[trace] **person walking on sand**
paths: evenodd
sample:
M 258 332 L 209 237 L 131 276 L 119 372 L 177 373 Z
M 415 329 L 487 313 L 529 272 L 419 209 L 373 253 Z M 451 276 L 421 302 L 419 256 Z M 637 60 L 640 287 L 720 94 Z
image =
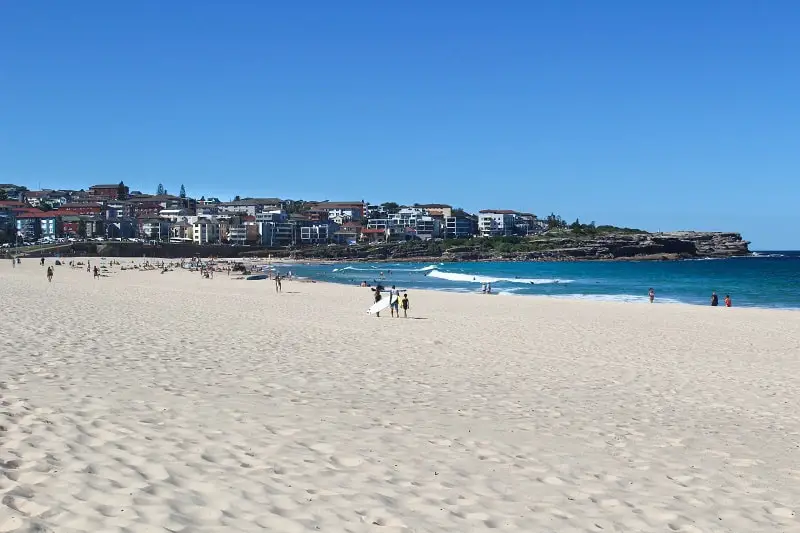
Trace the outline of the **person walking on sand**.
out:
M 372 288 L 374 292 L 374 303 L 376 303 L 380 302 L 382 298 L 381 291 L 383 290 L 383 286 L 377 283 L 376 287 Z M 380 317 L 380 312 L 377 312 L 375 316 Z
M 392 285 L 390 292 L 390 310 L 391 316 L 399 318 L 400 291 L 396 289 L 395 285 Z
M 48 266 L 47 271 L 47 276 L 48 282 L 52 282 L 53 274 L 53 268 L 52 266 Z
M 711 306 L 718 306 L 718 297 L 716 293 L 717 292 L 712 292 L 711 301 Z
M 410 307 L 409 301 L 407 293 L 404 293 L 402 298 L 401 305 L 404 314 L 404 318 L 408 318 L 407 313 Z
M 655 293 L 654 289 L 650 287 L 648 295 L 649 297 L 649 301 L 651 304 L 654 303 Z
M 96 279 L 100 277 L 100 272 L 98 267 L 96 265 L 93 270 L 93 278 Z
M 280 273 L 275 275 L 275 280 L 276 292 L 282 292 L 282 288 L 281 279 Z
M 726 295 L 724 301 L 725 307 L 730 308 L 732 305 L 732 301 L 730 295 Z
M 45 258 L 43 256 L 40 260 L 40 265 L 43 266 L 44 266 L 45 262 Z

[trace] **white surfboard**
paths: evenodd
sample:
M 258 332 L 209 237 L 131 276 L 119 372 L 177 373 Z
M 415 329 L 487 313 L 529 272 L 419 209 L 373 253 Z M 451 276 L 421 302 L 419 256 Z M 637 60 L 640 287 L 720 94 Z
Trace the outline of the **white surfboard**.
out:
M 368 314 L 375 314 L 383 311 L 389 308 L 390 304 L 390 297 L 383 297 L 382 299 L 371 306 L 367 311 Z

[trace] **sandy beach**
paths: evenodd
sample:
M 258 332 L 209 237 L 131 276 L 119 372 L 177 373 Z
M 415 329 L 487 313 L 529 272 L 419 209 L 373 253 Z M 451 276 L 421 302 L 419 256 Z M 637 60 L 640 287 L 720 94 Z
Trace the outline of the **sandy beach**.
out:
M 288 281 L 278 295 L 272 282 L 234 280 L 220 273 L 211 281 L 191 272 L 130 271 L 114 267 L 98 281 L 83 269 L 57 266 L 52 284 L 35 259 L 26 259 L 15 269 L 7 259 L 0 264 L 0 532 L 394 532 L 481 531 L 490 529 L 524 532 L 800 532 L 800 312 L 583 301 L 409 291 L 412 319 L 366 316 L 372 293 L 366 288 Z

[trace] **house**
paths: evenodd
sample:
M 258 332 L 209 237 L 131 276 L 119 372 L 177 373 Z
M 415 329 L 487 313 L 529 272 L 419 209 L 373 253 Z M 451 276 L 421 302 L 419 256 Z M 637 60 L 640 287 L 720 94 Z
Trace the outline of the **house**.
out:
M 260 237 L 260 244 L 267 247 L 285 246 L 292 245 L 295 241 L 295 228 L 299 223 L 296 221 L 291 221 L 286 213 L 281 210 L 276 210 L 269 212 L 263 212 L 256 215 L 255 219 Z
M 220 239 L 220 225 L 218 221 L 211 219 L 197 219 L 192 225 L 192 238 L 194 243 L 199 245 L 218 243 Z
M 184 218 L 179 220 L 173 224 L 170 224 L 167 220 L 167 225 L 169 229 L 170 242 L 193 242 L 193 225 L 191 224 Z M 159 219 L 163 221 L 166 219 Z
M 104 225 L 105 237 L 111 239 L 128 239 L 134 237 L 137 232 L 137 225 L 134 219 L 126 218 L 116 218 L 114 219 L 107 219 Z
M 139 234 L 142 238 L 150 240 L 162 240 L 167 239 L 170 235 L 170 221 L 151 216 L 146 216 L 138 219 Z
M 371 204 L 366 206 L 365 210 L 367 219 L 379 218 L 388 218 L 390 213 L 384 206 L 375 204 Z
M 334 223 L 308 223 L 299 226 L 299 232 L 300 242 L 303 244 L 324 244 L 329 243 L 339 226 Z
M 58 211 L 60 211 L 74 215 L 82 215 L 101 216 L 103 210 L 102 206 L 96 203 L 68 203 L 61 206 Z
M 444 237 L 448 239 L 469 238 L 477 234 L 477 222 L 474 216 L 461 216 L 455 217 L 451 216 L 445 218 Z
M 452 216 L 452 206 L 445 204 L 417 204 L 413 207 L 417 207 L 425 210 L 428 215 L 437 218 L 446 218 Z
M 26 211 L 19 211 L 16 217 L 16 226 L 17 234 L 21 236 L 24 240 L 36 240 L 42 238 L 48 238 L 53 239 L 60 236 L 62 232 L 61 223 L 61 217 L 64 213 L 56 211 L 42 211 L 30 209 Z
M 89 187 L 89 197 L 95 201 L 111 201 L 119 199 L 124 199 L 128 197 L 129 189 L 127 186 L 122 185 L 123 193 L 121 198 L 119 198 L 120 194 L 120 184 L 103 184 L 101 185 L 96 185 Z
M 282 200 L 275 198 L 253 198 L 228 202 L 222 202 L 216 205 L 220 213 L 237 214 L 244 214 L 254 216 L 259 213 L 266 211 L 282 210 Z
M 314 213 L 311 220 L 318 221 L 322 221 L 339 217 L 349 221 L 358 221 L 365 218 L 366 208 L 364 201 L 357 202 L 318 202 L 312 205 L 308 213 Z
M 362 241 L 365 241 L 370 243 L 385 242 L 389 240 L 392 234 L 392 229 L 388 228 L 367 228 L 362 230 L 361 237 Z
M 516 220 L 517 212 L 512 210 L 500 210 L 493 209 L 489 210 L 480 210 L 478 218 L 478 228 L 480 235 L 484 237 L 513 235 L 516 230 Z
M 531 213 L 517 213 L 515 223 L 517 233 L 521 235 L 533 235 L 541 233 L 547 230 L 547 222 L 544 220 L 539 220 L 537 216 Z
M 354 222 L 345 222 L 339 226 L 339 229 L 333 234 L 332 238 L 333 242 L 340 244 L 356 244 L 361 238 L 363 227 L 360 223 Z

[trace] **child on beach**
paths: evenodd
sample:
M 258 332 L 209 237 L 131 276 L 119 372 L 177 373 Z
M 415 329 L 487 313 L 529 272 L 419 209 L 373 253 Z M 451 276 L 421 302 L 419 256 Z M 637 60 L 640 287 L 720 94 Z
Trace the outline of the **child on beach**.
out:
M 404 293 L 403 296 L 401 304 L 404 314 L 404 318 L 407 318 L 407 312 L 409 308 L 409 301 L 407 293 Z
M 726 307 L 730 308 L 732 305 L 732 303 L 730 295 L 726 295 L 724 301 Z

